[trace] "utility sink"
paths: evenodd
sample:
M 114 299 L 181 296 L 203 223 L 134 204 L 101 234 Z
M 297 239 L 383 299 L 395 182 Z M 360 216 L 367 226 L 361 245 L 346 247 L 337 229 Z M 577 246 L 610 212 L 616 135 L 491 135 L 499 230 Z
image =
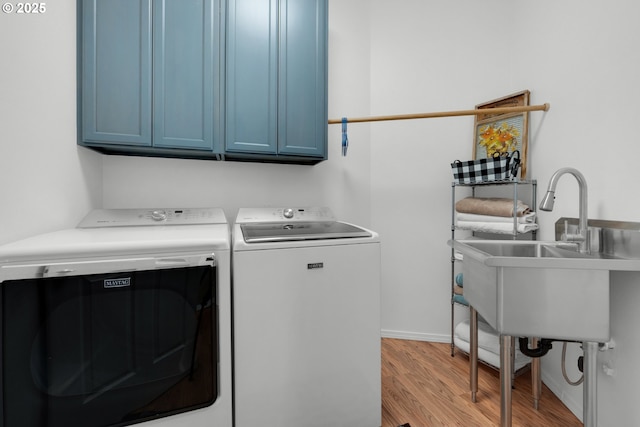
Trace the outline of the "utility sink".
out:
M 466 299 L 488 323 L 502 335 L 536 337 L 582 341 L 605 342 L 609 340 L 609 300 L 610 270 L 630 270 L 638 268 L 638 260 L 624 260 L 606 256 L 579 253 L 575 244 L 557 241 L 469 240 L 453 240 L 448 243 L 463 256 L 464 295 Z
M 473 308 L 495 329 L 500 333 L 501 367 L 510 372 L 511 337 L 530 337 L 582 341 L 584 352 L 584 396 L 583 419 L 586 427 L 597 426 L 596 397 L 597 372 L 596 355 L 599 342 L 609 342 L 609 292 L 611 271 L 640 271 L 640 223 L 602 220 L 588 220 L 586 234 L 579 233 L 585 228 L 584 219 L 560 218 L 556 223 L 556 241 L 474 240 L 451 240 L 448 244 L 463 256 L 464 296 Z M 501 427 L 511 427 L 511 375 L 501 375 Z M 477 352 L 471 368 L 472 396 L 477 390 Z M 568 237 L 584 236 L 583 244 L 589 253 L 579 252 L 577 244 L 567 242 Z M 580 209 L 586 215 L 587 209 Z

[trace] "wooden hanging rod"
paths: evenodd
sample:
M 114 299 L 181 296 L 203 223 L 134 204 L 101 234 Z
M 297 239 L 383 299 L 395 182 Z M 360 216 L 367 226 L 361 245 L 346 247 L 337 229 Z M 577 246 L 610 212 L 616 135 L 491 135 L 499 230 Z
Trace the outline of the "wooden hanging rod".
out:
M 444 112 L 425 113 L 396 115 L 378 116 L 359 118 L 347 118 L 348 123 L 384 121 L 415 119 L 448 117 L 473 115 L 492 114 L 502 114 L 533 111 L 548 111 L 550 107 L 549 102 L 541 105 L 510 107 L 489 108 L 468 110 L 464 110 Z M 341 124 L 343 119 L 330 119 L 327 124 Z

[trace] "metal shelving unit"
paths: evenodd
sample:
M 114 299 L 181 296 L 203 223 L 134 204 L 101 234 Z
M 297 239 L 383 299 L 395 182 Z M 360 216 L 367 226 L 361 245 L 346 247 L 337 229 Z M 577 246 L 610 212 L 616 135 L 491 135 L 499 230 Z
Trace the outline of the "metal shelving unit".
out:
M 520 187 L 525 186 L 530 187 L 530 206 L 535 209 L 537 197 L 537 180 L 511 180 L 507 181 L 495 181 L 471 184 L 460 184 L 452 181 L 451 231 L 451 239 L 455 240 L 458 229 L 456 225 L 456 208 L 455 210 L 457 188 L 470 188 L 472 197 L 476 196 L 477 189 L 494 187 L 499 186 L 511 186 L 514 205 L 514 213 L 517 211 L 517 204 L 519 195 L 521 194 Z M 453 337 L 454 337 L 455 319 L 455 304 L 465 305 L 460 298 L 456 298 L 455 290 L 456 282 L 456 264 L 459 260 L 456 256 L 454 249 L 452 247 L 451 252 L 451 356 L 454 356 L 455 348 Z M 532 241 L 537 239 L 537 229 L 527 233 L 518 233 L 517 227 L 518 223 L 518 217 L 514 214 L 513 223 L 513 230 L 511 234 L 495 234 L 471 230 L 474 236 L 480 238 L 496 238 L 496 236 L 503 238 L 506 236 L 514 240 L 521 237 L 529 235 Z
M 511 186 L 510 196 L 514 201 L 513 218 L 513 231 L 509 234 L 495 234 L 471 230 L 472 236 L 482 239 L 495 239 L 508 237 L 512 239 L 525 238 L 536 240 L 537 236 L 537 229 L 524 233 L 518 233 L 518 225 L 517 208 L 521 187 L 526 186 L 530 187 L 530 207 L 535 210 L 537 198 L 537 180 L 514 180 L 512 181 L 495 181 L 482 183 L 466 184 L 452 183 L 451 230 L 451 239 L 455 240 L 458 229 L 456 225 L 456 190 L 460 187 L 471 188 L 471 197 L 475 197 L 478 189 L 483 189 L 504 186 Z M 477 312 L 467 304 L 463 304 L 469 307 L 470 313 L 470 335 L 469 346 L 471 399 L 475 403 L 478 385 L 478 349 L 477 341 L 478 325 Z M 455 306 L 460 303 L 455 294 L 456 276 L 456 263 L 460 261 L 452 246 L 451 253 L 451 357 L 455 355 L 454 331 L 455 327 Z M 532 381 L 532 392 L 534 400 L 534 407 L 538 407 L 541 388 L 539 359 L 533 359 L 531 363 Z M 516 353 L 511 353 L 512 363 Z M 490 363 L 485 364 L 498 369 Z M 511 372 L 512 379 L 516 372 Z

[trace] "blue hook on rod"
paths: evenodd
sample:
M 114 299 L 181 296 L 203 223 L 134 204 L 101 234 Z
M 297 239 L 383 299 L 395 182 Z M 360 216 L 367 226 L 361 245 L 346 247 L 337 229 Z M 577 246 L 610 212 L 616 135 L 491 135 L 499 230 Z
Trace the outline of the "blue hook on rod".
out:
M 346 158 L 348 147 L 347 123 L 348 121 L 346 117 L 343 117 L 342 120 L 342 156 Z

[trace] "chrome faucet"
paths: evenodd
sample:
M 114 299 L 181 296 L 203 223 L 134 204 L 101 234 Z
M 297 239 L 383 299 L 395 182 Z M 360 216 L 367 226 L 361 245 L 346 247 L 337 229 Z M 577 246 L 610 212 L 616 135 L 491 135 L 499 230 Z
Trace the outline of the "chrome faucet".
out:
M 579 242 L 579 251 L 582 253 L 590 253 L 590 241 L 588 227 L 588 221 L 587 208 L 588 204 L 587 195 L 587 183 L 585 178 L 581 172 L 573 168 L 561 168 L 553 174 L 549 182 L 547 192 L 542 201 L 539 208 L 544 211 L 552 211 L 554 205 L 556 185 L 560 177 L 567 173 L 571 174 L 577 179 L 579 187 L 579 219 L 578 234 L 570 234 L 565 231 L 562 237 L 564 241 Z

